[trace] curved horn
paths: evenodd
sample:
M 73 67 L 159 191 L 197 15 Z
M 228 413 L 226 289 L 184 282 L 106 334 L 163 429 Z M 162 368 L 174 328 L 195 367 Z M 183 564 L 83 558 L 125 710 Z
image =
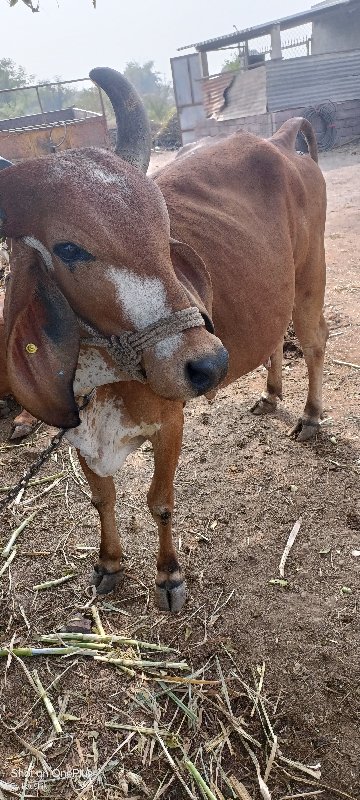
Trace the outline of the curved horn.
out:
M 151 135 L 149 121 L 141 99 L 132 84 L 116 70 L 108 68 L 94 68 L 89 74 L 90 79 L 105 92 L 111 101 L 116 116 L 117 130 L 117 141 L 115 152 L 126 161 L 146 173 L 149 165 L 151 149 Z
M 0 170 L 6 168 L 13 166 L 13 164 L 12 162 L 8 160 L 3 158 L 0 155 Z
M 289 150 L 293 152 L 295 149 L 296 138 L 299 131 L 303 134 L 307 144 L 309 153 L 312 159 L 317 163 L 318 161 L 318 149 L 316 137 L 314 130 L 311 124 L 306 118 L 298 117 L 287 119 L 270 139 L 275 144 L 281 144 Z

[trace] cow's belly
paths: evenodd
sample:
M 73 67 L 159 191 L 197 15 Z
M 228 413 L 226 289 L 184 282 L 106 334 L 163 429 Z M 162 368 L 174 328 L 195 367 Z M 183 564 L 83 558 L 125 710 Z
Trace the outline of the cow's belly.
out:
M 77 448 L 84 458 L 90 469 L 101 477 L 112 476 L 123 464 L 127 456 L 137 448 L 160 428 L 160 424 L 135 423 L 130 416 L 121 398 L 117 397 L 114 391 L 109 391 L 110 386 L 96 391 L 89 404 L 80 414 L 81 424 L 76 428 L 71 429 L 66 433 L 66 437 L 70 444 Z

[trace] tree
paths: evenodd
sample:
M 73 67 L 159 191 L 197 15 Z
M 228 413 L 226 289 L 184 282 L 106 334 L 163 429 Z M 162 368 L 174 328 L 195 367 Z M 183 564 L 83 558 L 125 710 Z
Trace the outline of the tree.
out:
M 8 91 L 0 95 L 0 118 L 7 118 L 19 116 L 36 112 L 38 109 L 38 103 L 35 90 L 30 90 L 27 92 L 15 92 Z M 10 89 L 23 86 L 34 81 L 34 76 L 27 74 L 25 69 L 21 66 L 16 65 L 11 59 L 4 58 L 0 60 L 0 89 Z
M 14 61 L 8 58 L 2 58 L 0 61 L 0 89 L 7 89 L 26 84 L 30 78 L 23 67 L 16 65 Z
M 40 0 L 22 0 L 23 3 L 34 13 L 39 12 L 40 10 Z M 11 8 L 18 4 L 18 0 L 9 0 L 9 4 Z M 96 8 L 96 0 L 91 0 L 93 7 Z
M 143 97 L 147 95 L 157 93 L 161 87 L 161 77 L 154 69 L 154 61 L 150 61 L 146 62 L 142 65 L 135 61 L 127 62 L 124 72 L 125 77 L 131 82 L 141 96 Z
M 161 78 L 161 75 L 155 70 L 154 61 L 149 61 L 141 65 L 137 62 L 133 61 L 127 63 L 124 72 L 124 74 L 137 90 L 143 101 L 147 112 L 151 121 L 159 126 L 165 122 L 170 117 L 174 110 L 174 98 L 172 86 Z
M 244 70 L 246 68 L 245 63 L 245 53 L 242 54 L 238 52 L 237 54 L 233 54 L 233 56 L 225 60 L 221 68 L 221 72 Z M 250 65 L 256 62 L 262 63 L 265 58 L 265 54 L 260 52 L 256 49 L 249 49 L 248 54 L 248 60 Z
M 37 0 L 37 2 L 35 6 L 34 5 L 32 1 L 33 0 L 22 0 L 23 3 L 33 12 L 38 12 L 39 10 L 40 0 Z M 14 7 L 18 2 L 18 0 L 9 0 L 9 3 L 10 7 Z
M 221 68 L 221 72 L 237 71 L 243 67 L 243 58 L 241 58 L 239 54 L 233 55 L 233 56 L 225 60 Z
M 98 90 L 93 86 L 86 88 L 80 88 L 76 84 L 60 85 L 61 78 L 56 76 L 52 82 L 43 81 L 44 85 L 40 86 L 37 91 L 29 86 L 36 82 L 35 76 L 29 75 L 23 67 L 17 65 L 10 59 L 0 59 L 0 89 L 15 90 L 0 94 L 0 119 L 6 119 L 40 113 L 39 98 L 44 112 L 52 111 L 74 106 L 97 112 L 101 110 L 99 100 Z M 174 97 L 171 84 L 167 83 L 155 70 L 153 61 L 149 61 L 142 65 L 137 62 L 130 62 L 125 66 L 124 75 L 134 84 L 142 99 L 155 132 L 166 122 L 174 111 Z M 107 96 L 103 93 L 103 102 L 109 127 L 115 127 L 115 119 L 111 104 Z M 17 87 L 30 87 L 24 91 L 17 91 Z

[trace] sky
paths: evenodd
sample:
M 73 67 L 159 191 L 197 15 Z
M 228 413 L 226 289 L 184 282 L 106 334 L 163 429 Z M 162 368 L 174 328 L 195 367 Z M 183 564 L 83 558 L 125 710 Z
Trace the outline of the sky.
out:
M 314 4 L 316 0 L 253 0 L 246 2 L 239 0 L 124 0 L 97 0 L 97 9 L 93 8 L 91 0 L 40 0 L 41 12 L 34 14 L 19 0 L 17 5 L 10 9 L 8 0 L 0 0 L 1 58 L 10 58 L 39 80 L 48 80 L 58 76 L 65 80 L 85 77 L 94 66 L 109 66 L 121 71 L 128 61 L 146 62 L 153 59 L 157 70 L 166 80 L 171 78 L 170 58 L 176 56 L 178 47 L 232 32 L 234 24 L 240 29 L 306 10 Z

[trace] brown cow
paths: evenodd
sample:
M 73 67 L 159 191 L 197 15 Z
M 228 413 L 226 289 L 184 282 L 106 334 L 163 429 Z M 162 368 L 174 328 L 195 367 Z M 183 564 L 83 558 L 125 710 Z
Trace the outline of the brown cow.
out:
M 224 377 L 228 360 L 219 340 L 212 333 L 212 323 L 230 355 L 227 384 L 271 358 L 266 391 L 257 405 L 258 412 L 274 406 L 281 395 L 281 357 L 283 336 L 291 316 L 302 345 L 309 373 L 309 392 L 304 412 L 295 430 L 303 440 L 316 433 L 322 412 L 321 397 L 322 370 L 327 330 L 322 313 L 325 281 L 324 230 L 326 201 L 324 180 L 316 162 L 316 145 L 311 125 L 302 119 L 290 120 L 269 142 L 242 132 L 176 161 L 151 180 L 145 178 L 149 155 L 149 134 L 144 112 L 137 96 L 118 72 L 99 68 L 90 75 L 112 99 L 118 123 L 117 156 L 95 149 L 62 153 L 5 170 L 0 176 L 0 206 L 6 235 L 15 237 L 12 281 L 7 293 L 6 316 L 9 377 L 14 392 L 28 410 L 50 423 L 70 427 L 66 437 L 75 445 L 101 519 L 101 548 L 94 578 L 99 593 L 112 590 L 121 577 L 122 553 L 116 528 L 114 474 L 129 453 L 149 438 L 154 448 L 154 476 L 148 495 L 149 508 L 158 525 L 160 543 L 156 583 L 159 608 L 180 610 L 185 598 L 184 585 L 172 541 L 173 479 L 181 447 L 184 400 L 207 391 Z M 209 331 L 202 327 L 178 328 L 174 313 L 190 306 L 199 308 Z M 307 135 L 311 156 L 299 157 L 293 151 L 299 128 Z M 78 411 L 74 396 L 78 398 L 97 386 L 78 426 Z M 135 333 L 123 337 L 124 329 Z

